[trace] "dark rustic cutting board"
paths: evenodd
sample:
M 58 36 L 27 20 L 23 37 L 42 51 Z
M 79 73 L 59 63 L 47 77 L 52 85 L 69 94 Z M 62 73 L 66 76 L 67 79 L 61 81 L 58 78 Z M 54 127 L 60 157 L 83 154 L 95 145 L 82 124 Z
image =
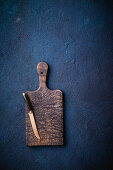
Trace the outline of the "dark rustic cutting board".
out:
M 35 91 L 29 91 L 25 93 L 28 95 L 32 108 L 35 119 L 36 125 L 40 136 L 40 140 L 38 140 L 34 134 L 31 124 L 30 119 L 28 114 L 29 110 L 28 111 L 28 107 L 26 104 L 26 144 L 29 146 L 48 145 L 63 145 L 63 95 L 61 91 L 59 90 L 51 90 L 47 88 L 46 83 L 46 78 L 47 74 L 48 66 L 45 62 L 39 62 L 37 66 L 37 70 L 39 78 L 39 88 Z

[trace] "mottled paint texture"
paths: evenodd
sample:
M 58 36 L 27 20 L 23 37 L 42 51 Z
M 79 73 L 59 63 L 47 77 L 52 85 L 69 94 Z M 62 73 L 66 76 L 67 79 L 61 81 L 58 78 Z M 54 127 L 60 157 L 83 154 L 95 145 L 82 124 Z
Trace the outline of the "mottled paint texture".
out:
M 9 0 L 1 0 L 0 3 L 0 170 L 12 170 L 16 169 L 23 170 L 46 170 L 44 169 L 53 170 L 61 169 L 66 170 L 90 170 L 94 169 L 101 170 L 108 170 L 113 169 L 113 118 L 112 93 L 112 86 L 111 77 L 112 69 L 111 65 L 112 61 L 113 33 L 113 0 L 88 0 L 84 1 L 80 0 Z M 38 62 L 44 61 L 49 64 L 48 88 L 53 89 L 59 89 L 63 91 L 64 97 L 65 142 L 65 146 L 61 147 L 27 147 L 25 143 L 25 103 L 21 93 L 28 91 L 32 91 L 38 89 L 38 80 L 36 68 Z

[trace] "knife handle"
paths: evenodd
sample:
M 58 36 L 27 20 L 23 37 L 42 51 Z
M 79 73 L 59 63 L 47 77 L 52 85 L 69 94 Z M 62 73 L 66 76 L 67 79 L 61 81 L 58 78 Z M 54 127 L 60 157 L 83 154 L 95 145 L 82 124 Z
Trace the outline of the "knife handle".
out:
M 32 111 L 33 110 L 28 96 L 27 97 L 26 93 L 23 93 L 23 96 L 27 106 L 29 111 Z

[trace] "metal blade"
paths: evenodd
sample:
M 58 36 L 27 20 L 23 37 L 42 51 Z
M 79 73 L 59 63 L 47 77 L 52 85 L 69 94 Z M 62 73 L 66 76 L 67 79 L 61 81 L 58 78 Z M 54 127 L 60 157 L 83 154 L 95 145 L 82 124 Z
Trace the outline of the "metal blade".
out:
M 28 114 L 29 114 L 30 119 L 33 130 L 34 133 L 36 137 L 40 140 L 40 138 L 36 125 L 33 113 L 31 110 Z

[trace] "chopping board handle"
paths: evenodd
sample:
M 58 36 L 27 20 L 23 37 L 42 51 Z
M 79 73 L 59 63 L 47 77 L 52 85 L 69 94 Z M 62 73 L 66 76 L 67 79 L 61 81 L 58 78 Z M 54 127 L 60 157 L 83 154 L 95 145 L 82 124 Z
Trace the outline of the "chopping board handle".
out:
M 47 75 L 48 67 L 47 63 L 43 62 L 39 62 L 37 65 L 37 71 L 39 78 L 39 88 L 42 87 L 42 88 L 46 88 L 46 79 Z

